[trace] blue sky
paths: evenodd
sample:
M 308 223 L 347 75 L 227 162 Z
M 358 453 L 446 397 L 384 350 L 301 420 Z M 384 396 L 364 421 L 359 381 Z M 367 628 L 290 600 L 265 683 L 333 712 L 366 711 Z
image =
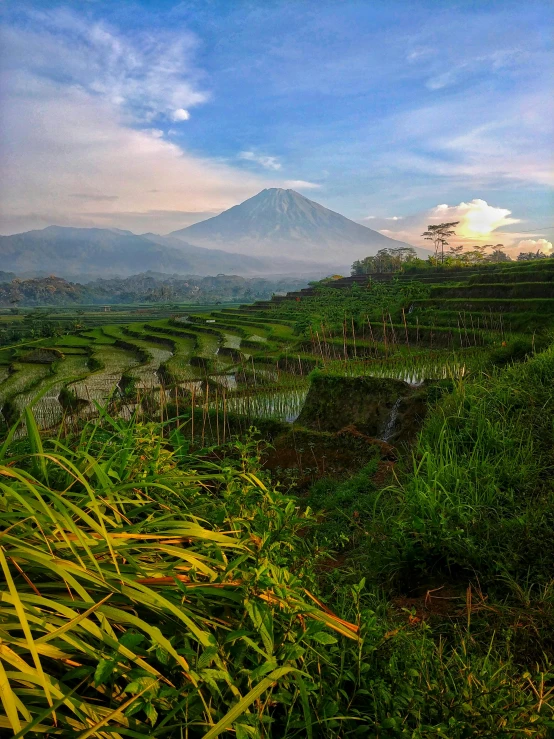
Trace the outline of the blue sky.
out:
M 75 3 L 11 3 L 3 11 L 2 95 L 4 104 L 0 121 L 5 182 L 2 194 L 2 231 L 7 233 L 50 224 L 116 226 L 137 231 L 166 232 L 218 212 L 269 186 L 291 187 L 355 220 L 416 244 L 422 226 L 444 216 L 461 221 L 465 238 L 518 243 L 554 237 L 552 206 L 552 6 L 550 2 L 432 2 L 309 0 L 96 2 Z

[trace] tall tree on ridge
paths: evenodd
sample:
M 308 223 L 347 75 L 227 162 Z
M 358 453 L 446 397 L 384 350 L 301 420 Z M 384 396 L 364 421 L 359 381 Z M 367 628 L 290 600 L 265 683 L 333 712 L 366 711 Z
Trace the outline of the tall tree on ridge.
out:
M 460 222 L 450 222 L 436 225 L 428 225 L 427 231 L 425 231 L 422 235 L 425 239 L 433 242 L 435 253 L 435 257 L 437 260 L 440 252 L 442 264 L 444 261 L 444 247 L 449 245 L 448 238 L 456 234 L 454 229 Z

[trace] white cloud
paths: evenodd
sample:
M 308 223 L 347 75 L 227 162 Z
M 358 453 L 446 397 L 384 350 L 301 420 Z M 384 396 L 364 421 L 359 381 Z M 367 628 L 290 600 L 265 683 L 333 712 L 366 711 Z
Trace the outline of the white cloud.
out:
M 395 216 L 391 217 L 388 217 L 384 220 L 388 220 L 395 221 L 403 220 L 403 217 L 399 216 Z
M 172 120 L 177 122 L 186 121 L 190 119 L 190 112 L 182 108 L 173 111 L 171 116 Z
M 540 251 L 545 254 L 552 255 L 553 249 L 553 244 L 549 241 L 543 238 L 534 240 L 530 239 L 520 240 L 513 248 L 517 248 L 518 252 L 535 252 Z
M 253 162 L 261 166 L 266 169 L 273 170 L 280 170 L 282 166 L 277 157 L 258 154 L 252 151 L 241 151 L 238 156 L 239 159 Z
M 225 165 L 189 155 L 176 145 L 147 131 L 135 130 L 124 125 L 120 111 L 109 103 L 75 88 L 65 88 L 49 83 L 38 84 L 34 78 L 14 79 L 2 115 L 1 135 L 4 143 L 3 174 L 0 184 L 0 197 L 3 232 L 21 231 L 53 224 L 94 225 L 98 224 L 97 203 L 71 197 L 76 193 L 107 194 L 118 198 L 107 202 L 101 224 L 136 230 L 162 231 L 177 227 L 173 218 L 166 220 L 162 214 L 153 216 L 147 229 L 143 217 L 133 218 L 132 213 L 184 210 L 189 211 L 221 211 L 275 183 Z
M 375 220 L 376 218 L 377 217 L 373 215 L 369 215 L 361 219 L 362 221 L 369 220 Z
M 110 226 L 139 231 L 168 231 L 179 227 L 177 212 L 219 212 L 279 182 L 190 154 L 165 138 L 160 127 L 152 128 L 152 118 L 168 117 L 182 106 L 184 110 L 207 98 L 193 83 L 192 61 L 186 58 L 193 41 L 182 31 L 178 38 L 146 37 L 133 46 L 114 30 L 101 25 L 88 25 L 72 12 L 42 13 L 22 29 L 10 27 L 5 35 L 0 126 L 3 159 L 0 186 L 1 233 L 11 233 L 49 225 Z M 97 213 L 99 200 L 103 203 L 103 213 Z
M 490 205 L 483 199 L 476 198 L 468 202 L 462 202 L 457 205 L 440 204 L 428 210 L 405 217 L 381 218 L 376 219 L 375 227 L 381 232 L 390 237 L 416 245 L 429 247 L 429 243 L 423 239 L 422 234 L 428 226 L 446 222 L 460 222 L 455 229 L 456 235 L 449 240 L 453 243 L 468 245 L 479 243 L 503 243 L 509 246 L 521 235 L 502 231 L 505 227 L 521 222 L 520 219 L 510 217 L 512 212 L 508 209 Z M 399 222 L 396 228 L 385 227 L 385 221 L 395 220 Z
M 295 189 L 320 189 L 322 185 L 315 183 L 311 182 L 302 180 L 285 180 L 284 184 L 286 188 Z
M 467 203 L 463 202 L 456 206 L 450 206 L 446 204 L 437 205 L 430 213 L 429 217 L 431 221 L 444 222 L 460 221 L 457 230 L 457 236 L 464 238 L 478 238 L 486 236 L 500 228 L 520 222 L 520 219 L 509 218 L 511 211 L 507 209 L 492 206 L 482 199 L 475 199 Z

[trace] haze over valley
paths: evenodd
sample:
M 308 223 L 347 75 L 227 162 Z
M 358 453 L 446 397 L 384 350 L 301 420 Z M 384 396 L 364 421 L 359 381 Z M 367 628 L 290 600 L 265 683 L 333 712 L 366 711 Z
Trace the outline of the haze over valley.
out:
M 269 189 L 215 217 L 165 236 L 148 233 L 139 235 L 118 229 L 91 229 L 51 226 L 41 230 L 0 237 L 0 260 L 6 270 L 30 276 L 46 272 L 64 277 L 129 275 L 150 270 L 161 272 L 198 275 L 220 274 L 261 275 L 293 274 L 314 278 L 331 271 L 348 271 L 354 259 L 375 254 L 380 248 L 407 246 L 335 213 L 291 190 Z

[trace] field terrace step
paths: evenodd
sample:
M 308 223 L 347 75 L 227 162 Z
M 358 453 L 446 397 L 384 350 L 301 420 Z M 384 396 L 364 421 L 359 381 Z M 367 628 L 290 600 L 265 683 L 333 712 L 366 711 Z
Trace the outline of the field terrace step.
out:
M 441 297 L 433 299 L 425 299 L 414 301 L 414 305 L 445 310 L 453 310 L 491 312 L 523 312 L 528 311 L 541 312 L 545 313 L 545 318 L 550 320 L 554 310 L 554 298 L 469 298 L 449 298 Z
M 446 285 L 432 287 L 430 297 L 459 298 L 465 298 L 469 299 L 480 298 L 550 298 L 554 297 L 554 285 L 550 282 L 529 282 L 501 283 L 480 283 L 450 286 Z

